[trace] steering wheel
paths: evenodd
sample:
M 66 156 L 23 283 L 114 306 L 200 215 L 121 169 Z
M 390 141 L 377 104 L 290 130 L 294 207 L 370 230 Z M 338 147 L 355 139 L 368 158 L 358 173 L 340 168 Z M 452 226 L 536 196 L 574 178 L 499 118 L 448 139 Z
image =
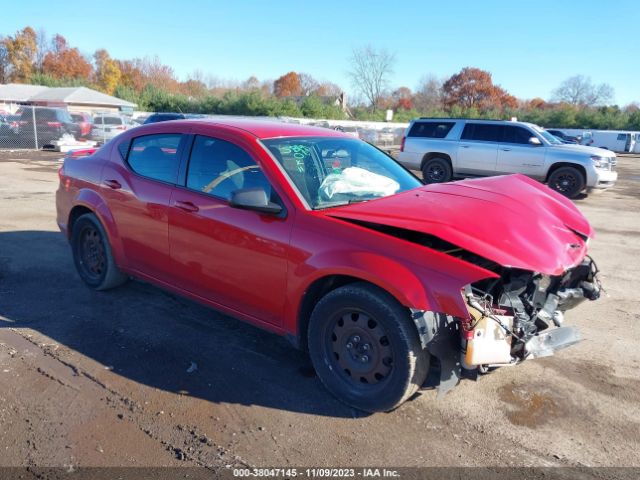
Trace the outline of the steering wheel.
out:
M 261 168 L 257 165 L 252 165 L 239 168 L 223 173 L 204 187 L 203 186 L 202 190 L 205 194 L 210 192 L 224 181 L 234 176 L 247 170 L 254 169 L 258 170 Z

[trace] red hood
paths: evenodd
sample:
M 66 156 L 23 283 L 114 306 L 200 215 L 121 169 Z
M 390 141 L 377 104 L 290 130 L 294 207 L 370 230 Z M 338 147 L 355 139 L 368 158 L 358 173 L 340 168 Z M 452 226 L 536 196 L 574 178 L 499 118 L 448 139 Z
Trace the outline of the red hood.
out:
M 586 244 L 575 232 L 587 237 L 593 236 L 593 231 L 589 223 L 572 202 L 536 181 L 522 175 L 508 175 L 425 186 L 395 195 L 374 200 L 326 210 L 326 214 L 339 218 L 368 222 L 416 231 L 432 235 L 504 266 L 519 268 L 551 275 L 557 275 L 580 262 L 586 253 Z

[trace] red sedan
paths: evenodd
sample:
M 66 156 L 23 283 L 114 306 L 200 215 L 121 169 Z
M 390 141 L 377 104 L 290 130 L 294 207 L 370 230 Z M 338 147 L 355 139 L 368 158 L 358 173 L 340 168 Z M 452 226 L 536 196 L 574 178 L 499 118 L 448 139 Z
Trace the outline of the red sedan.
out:
M 592 227 L 569 200 L 527 177 L 515 175 L 427 186 L 379 149 L 339 131 L 273 122 L 186 120 L 145 125 L 125 132 L 86 158 L 68 157 L 61 168 L 57 204 L 57 222 L 70 241 L 77 271 L 87 286 L 101 291 L 121 285 L 132 275 L 289 338 L 293 344 L 308 351 L 319 378 L 334 395 L 350 405 L 368 411 L 387 411 L 401 404 L 422 385 L 431 366 L 439 365 L 442 391 L 454 386 L 463 372 L 471 376 L 495 366 L 515 364 L 529 358 L 548 355 L 579 340 L 577 329 L 563 324 L 564 312 L 586 298 L 596 300 L 600 290 L 595 263 L 585 254 Z

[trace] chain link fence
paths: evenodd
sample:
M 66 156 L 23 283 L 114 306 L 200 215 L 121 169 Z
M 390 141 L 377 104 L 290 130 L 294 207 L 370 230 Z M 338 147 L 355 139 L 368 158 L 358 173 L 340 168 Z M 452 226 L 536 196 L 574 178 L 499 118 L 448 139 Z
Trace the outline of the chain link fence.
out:
M 57 140 L 64 144 L 73 145 L 77 144 L 79 149 L 84 145 L 93 145 L 89 142 L 104 143 L 123 131 L 131 127 L 131 122 L 128 117 L 108 111 L 85 113 L 70 112 L 63 108 L 30 106 L 21 106 L 13 113 L 0 113 L 0 150 L 55 148 L 54 144 Z

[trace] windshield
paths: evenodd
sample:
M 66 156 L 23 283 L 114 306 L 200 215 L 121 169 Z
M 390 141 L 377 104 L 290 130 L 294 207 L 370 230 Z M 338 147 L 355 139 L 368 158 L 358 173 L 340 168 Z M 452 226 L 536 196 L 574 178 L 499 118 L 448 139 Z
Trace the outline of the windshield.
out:
M 546 140 L 549 144 L 554 145 L 563 145 L 563 142 L 557 137 L 553 135 L 547 131 L 536 125 L 532 125 L 533 130 L 534 130 Z
M 356 139 L 325 137 L 308 137 L 292 138 L 265 139 L 263 143 L 282 166 L 292 181 L 312 209 L 320 209 L 384 197 L 415 188 L 422 185 L 418 179 L 388 156 L 371 145 Z

